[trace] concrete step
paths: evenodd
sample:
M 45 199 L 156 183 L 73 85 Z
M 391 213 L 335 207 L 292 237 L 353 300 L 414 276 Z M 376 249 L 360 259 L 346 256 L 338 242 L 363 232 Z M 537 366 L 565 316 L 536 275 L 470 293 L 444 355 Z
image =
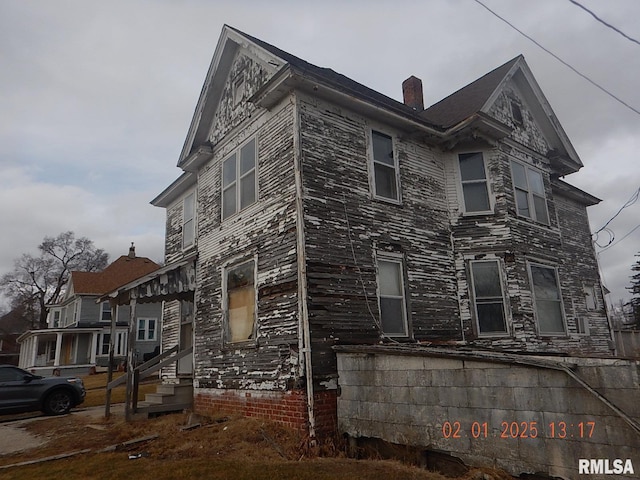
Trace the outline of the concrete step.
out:
M 170 395 L 176 398 L 176 400 L 183 401 L 190 401 L 193 396 L 193 386 L 191 383 L 187 384 L 165 384 L 159 385 L 156 389 L 156 394 Z
M 147 417 L 165 413 L 178 412 L 191 408 L 192 404 L 191 402 L 187 403 L 156 404 L 152 404 L 148 402 L 144 401 L 138 403 L 136 414 L 146 415 Z

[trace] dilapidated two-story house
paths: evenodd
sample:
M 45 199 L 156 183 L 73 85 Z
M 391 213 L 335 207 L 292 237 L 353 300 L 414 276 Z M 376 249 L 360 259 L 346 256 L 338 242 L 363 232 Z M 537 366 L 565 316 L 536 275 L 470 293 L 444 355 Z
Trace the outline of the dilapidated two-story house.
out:
M 420 80 L 412 76 L 403 83 L 404 102 L 396 101 L 327 68 L 320 68 L 234 28 L 223 27 L 178 163 L 183 174 L 151 203 L 166 209 L 166 265 L 153 280 L 132 287 L 138 300 L 166 297 L 162 338 L 164 350 L 177 344 L 194 350 L 190 364 L 163 369 L 166 381 L 182 377 L 194 382 L 194 409 L 204 412 L 217 408 L 267 418 L 310 430 L 311 435 L 334 428 L 338 388 L 335 346 L 379 343 L 482 348 L 506 352 L 608 356 L 611 352 L 611 337 L 585 209 L 599 200 L 562 180 L 583 165 L 522 56 L 513 59 L 425 110 Z

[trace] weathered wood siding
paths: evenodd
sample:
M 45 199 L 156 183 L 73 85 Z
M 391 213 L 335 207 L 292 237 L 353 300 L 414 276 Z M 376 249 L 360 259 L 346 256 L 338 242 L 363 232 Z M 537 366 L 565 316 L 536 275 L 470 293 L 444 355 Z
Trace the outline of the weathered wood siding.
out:
M 231 388 L 284 390 L 296 383 L 297 373 L 298 326 L 295 186 L 293 162 L 293 105 L 286 99 L 271 111 L 254 113 L 237 134 L 225 136 L 224 141 L 214 146 L 214 158 L 199 171 L 198 232 L 198 262 L 195 323 L 195 380 L 199 388 Z M 246 260 L 257 257 L 257 322 L 255 343 L 248 345 L 237 345 L 224 342 L 224 313 L 222 309 L 222 266 L 231 262 Z M 221 162 L 244 141 L 253 136 L 257 138 L 258 178 L 258 201 L 239 213 L 221 221 Z
M 547 160 L 548 144 L 530 111 L 515 87 L 508 85 L 491 109 L 491 115 L 514 129 L 509 140 L 496 147 L 485 144 L 466 145 L 453 152 L 447 162 L 447 190 L 452 218 L 453 245 L 455 258 L 462 320 L 464 325 L 465 340 L 484 346 L 518 351 L 583 354 L 609 354 L 607 320 L 603 310 L 586 312 L 583 288 L 585 278 L 599 290 L 598 272 L 591 241 L 585 207 L 573 201 L 555 196 L 550 182 L 551 169 Z M 509 331 L 509 336 L 477 337 L 469 281 L 469 260 L 497 257 L 504 271 Z M 527 263 L 534 262 L 557 268 L 559 277 L 567 330 L 566 335 L 546 336 L 539 335 L 534 315 L 534 304 Z M 493 213 L 488 215 L 464 214 L 461 202 L 460 179 L 457 154 L 466 151 L 482 151 L 487 165 L 489 191 L 493 201 Z M 546 225 L 518 216 L 510 166 L 512 159 L 536 168 L 543 173 L 550 225 Z M 589 316 L 591 335 L 576 335 L 576 317 Z M 519 104 L 523 119 L 521 125 L 512 118 L 511 101 Z
M 182 242 L 183 218 L 183 210 L 184 198 L 195 192 L 197 206 L 198 200 L 196 187 L 189 189 L 168 207 L 166 211 L 165 257 L 165 263 L 168 264 L 182 258 L 185 254 Z M 197 245 L 198 238 L 197 225 L 197 218 L 196 220 L 195 245 Z M 190 247 L 189 251 L 193 251 Z
M 435 151 L 399 132 L 332 105 L 301 95 L 299 101 L 301 158 L 302 162 L 306 260 L 307 270 L 309 319 L 311 331 L 314 375 L 319 380 L 336 374 L 335 356 L 329 348 L 335 344 L 371 343 L 381 340 L 381 331 L 376 325 L 380 317 L 377 290 L 375 252 L 395 252 L 403 255 L 410 334 L 415 340 L 460 339 L 459 321 L 449 223 L 444 186 L 443 162 Z M 368 152 L 371 128 L 393 136 L 395 154 L 399 162 L 402 203 L 398 205 L 372 198 Z

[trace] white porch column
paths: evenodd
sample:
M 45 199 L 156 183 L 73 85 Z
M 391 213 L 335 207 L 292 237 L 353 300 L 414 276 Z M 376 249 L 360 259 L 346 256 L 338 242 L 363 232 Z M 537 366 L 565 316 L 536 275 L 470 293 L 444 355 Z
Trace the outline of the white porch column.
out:
M 32 337 L 32 341 L 33 345 L 32 344 L 31 361 L 29 367 L 33 367 L 36 366 L 36 362 L 38 347 L 38 337 L 39 336 L 35 335 Z
M 60 361 L 62 344 L 62 332 L 57 332 L 56 335 L 55 357 L 54 360 L 54 367 L 56 367 L 60 365 Z
M 95 364 L 96 362 L 96 354 L 98 338 L 100 332 L 94 332 L 93 334 L 92 332 L 92 337 L 90 351 L 90 363 Z

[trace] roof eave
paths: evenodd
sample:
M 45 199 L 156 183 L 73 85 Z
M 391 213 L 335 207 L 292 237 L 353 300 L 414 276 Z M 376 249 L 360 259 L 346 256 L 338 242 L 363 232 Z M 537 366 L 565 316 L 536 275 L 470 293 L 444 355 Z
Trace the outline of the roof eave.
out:
M 185 172 L 177 179 L 155 198 L 150 203 L 154 206 L 166 208 L 182 195 L 190 188 L 196 184 L 197 180 L 197 175 L 192 172 Z
M 347 89 L 343 86 L 334 85 L 326 79 L 287 64 L 248 100 L 263 108 L 270 109 L 295 89 L 346 107 L 353 111 L 369 116 L 374 116 L 381 121 L 408 131 L 418 131 L 434 138 L 440 138 L 444 133 L 417 116 L 410 116 L 403 112 L 381 104 Z

